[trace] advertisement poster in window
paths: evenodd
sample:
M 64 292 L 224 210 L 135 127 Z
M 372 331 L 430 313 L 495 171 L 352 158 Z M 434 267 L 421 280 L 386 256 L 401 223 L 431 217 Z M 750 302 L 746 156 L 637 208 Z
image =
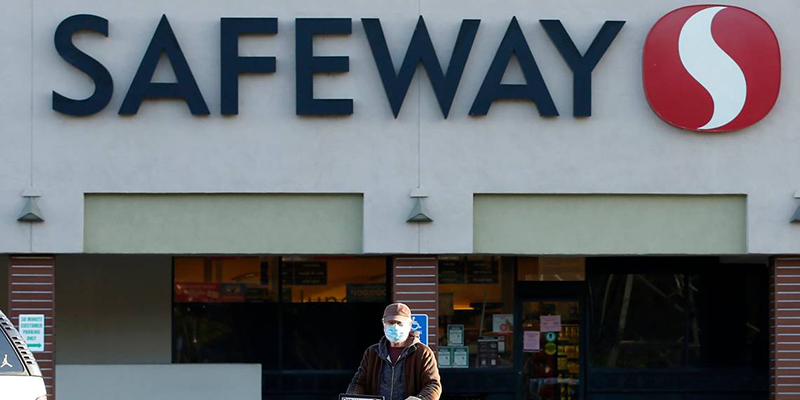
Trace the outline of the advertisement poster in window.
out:
M 493 333 L 500 335 L 508 335 L 513 334 L 514 329 L 513 318 L 513 314 L 493 314 Z

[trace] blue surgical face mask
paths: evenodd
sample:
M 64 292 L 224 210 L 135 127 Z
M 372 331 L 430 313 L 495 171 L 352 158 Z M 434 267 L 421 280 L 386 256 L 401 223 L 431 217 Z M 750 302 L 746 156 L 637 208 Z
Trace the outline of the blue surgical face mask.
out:
M 397 343 L 405 341 L 408 337 L 410 333 L 410 325 L 411 324 L 407 323 L 402 325 L 396 324 L 386 324 L 384 330 L 385 336 L 390 342 Z

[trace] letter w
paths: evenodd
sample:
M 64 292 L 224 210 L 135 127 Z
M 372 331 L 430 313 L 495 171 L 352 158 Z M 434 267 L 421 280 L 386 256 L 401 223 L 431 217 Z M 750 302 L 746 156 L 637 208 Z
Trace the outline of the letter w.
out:
M 400 70 L 396 73 L 379 18 L 363 18 L 362 22 L 388 99 L 394 115 L 397 118 L 411 81 L 415 73 L 418 64 L 422 63 L 430 80 L 444 117 L 447 118 L 481 20 L 462 20 L 461 26 L 446 74 L 443 72 L 422 15 L 420 16 Z

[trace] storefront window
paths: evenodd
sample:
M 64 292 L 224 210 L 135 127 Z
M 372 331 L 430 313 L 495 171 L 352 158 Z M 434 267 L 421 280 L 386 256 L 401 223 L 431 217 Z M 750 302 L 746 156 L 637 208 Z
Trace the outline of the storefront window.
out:
M 728 266 L 714 263 L 681 266 L 679 259 L 673 267 L 650 268 L 656 272 L 646 273 L 648 266 L 646 262 L 637 267 L 622 270 L 598 268 L 590 277 L 591 339 L 591 362 L 593 366 L 613 368 L 652 368 L 671 369 L 688 367 L 765 369 L 768 364 L 767 288 L 766 267 L 758 265 Z
M 389 301 L 387 296 L 386 259 L 381 257 L 363 258 L 350 257 L 344 258 L 310 258 L 284 257 L 281 267 L 281 275 L 283 308 L 281 328 L 283 369 L 356 369 L 365 349 L 383 336 L 380 319 L 384 308 Z
M 277 274 L 279 261 L 277 257 L 230 257 L 226 258 L 202 257 L 181 257 L 174 260 L 174 302 L 179 303 L 228 303 L 277 301 Z
M 387 263 L 384 257 L 241 257 L 225 258 L 203 257 L 174 258 L 173 356 L 174 362 L 246 362 L 262 364 L 264 369 L 355 369 L 365 348 L 379 339 L 382 334 L 379 318 L 387 302 Z M 364 316 L 375 316 L 368 322 Z M 325 333 L 324 341 L 319 335 Z
M 721 269 L 691 276 L 688 287 L 691 318 L 688 325 L 689 338 L 688 361 L 690 365 L 711 368 L 768 368 L 768 347 L 769 335 L 767 310 L 769 285 L 766 268 L 734 265 Z
M 443 368 L 509 368 L 513 366 L 514 300 L 514 269 L 503 265 L 502 260 L 498 257 L 440 257 L 439 262 L 439 316 L 438 331 L 440 360 L 444 351 L 451 362 Z
M 278 332 L 270 326 L 278 319 L 277 286 L 278 258 L 240 257 L 182 257 L 174 259 L 173 318 L 173 361 L 178 363 L 191 362 L 237 362 L 262 363 L 266 369 L 278 368 L 278 359 L 274 356 L 278 349 Z M 249 332 L 258 333 L 258 336 L 248 334 Z
M 284 257 L 281 267 L 282 301 L 296 303 L 344 302 L 351 303 L 383 303 L 387 300 L 386 267 L 385 258 L 336 258 L 323 260 L 294 257 Z

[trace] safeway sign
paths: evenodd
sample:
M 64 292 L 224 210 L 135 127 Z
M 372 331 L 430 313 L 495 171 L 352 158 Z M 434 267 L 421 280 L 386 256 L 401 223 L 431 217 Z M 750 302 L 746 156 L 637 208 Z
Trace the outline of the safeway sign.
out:
M 33 352 L 44 352 L 44 342 L 45 316 L 41 314 L 22 314 L 19 318 L 19 331 L 26 342 L 29 348 Z

